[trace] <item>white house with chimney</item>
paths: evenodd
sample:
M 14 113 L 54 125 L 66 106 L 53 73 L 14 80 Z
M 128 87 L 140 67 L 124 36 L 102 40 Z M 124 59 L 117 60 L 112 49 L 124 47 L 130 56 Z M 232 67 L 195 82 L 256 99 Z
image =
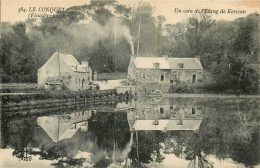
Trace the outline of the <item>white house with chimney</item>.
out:
M 88 90 L 90 87 L 91 82 L 94 77 L 93 78 L 92 70 L 87 61 L 81 61 L 81 64 L 75 59 L 73 55 L 59 53 L 55 52 L 45 64 L 39 69 L 38 70 L 38 87 L 43 89 L 50 90 L 66 90 L 79 91 Z

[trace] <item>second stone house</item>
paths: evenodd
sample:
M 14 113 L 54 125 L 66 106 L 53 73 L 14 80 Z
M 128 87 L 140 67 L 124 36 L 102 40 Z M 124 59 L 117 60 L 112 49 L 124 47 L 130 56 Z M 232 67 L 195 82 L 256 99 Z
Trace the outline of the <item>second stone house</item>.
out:
M 129 64 L 128 71 L 128 81 L 131 83 L 136 83 L 137 89 L 142 87 L 146 89 L 156 90 L 157 89 L 162 91 L 167 92 L 171 85 L 179 83 L 184 83 L 189 84 L 200 83 L 206 80 L 206 76 L 203 73 L 203 68 L 199 58 L 168 58 L 168 56 L 158 57 L 136 57 L 132 56 Z

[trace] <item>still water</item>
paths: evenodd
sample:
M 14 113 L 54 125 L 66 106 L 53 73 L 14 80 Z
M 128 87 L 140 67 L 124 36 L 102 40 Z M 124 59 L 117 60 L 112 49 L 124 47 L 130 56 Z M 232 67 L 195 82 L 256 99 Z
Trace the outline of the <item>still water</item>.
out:
M 34 109 L 12 112 L 4 112 L 1 117 L 1 134 L 0 167 L 36 168 L 63 167 L 150 167 L 204 168 L 219 167 L 223 168 L 242 167 L 260 167 L 260 126 L 259 99 L 231 98 L 154 98 L 142 97 L 128 102 L 122 102 L 104 103 L 100 105 L 69 107 L 61 107 L 46 109 Z

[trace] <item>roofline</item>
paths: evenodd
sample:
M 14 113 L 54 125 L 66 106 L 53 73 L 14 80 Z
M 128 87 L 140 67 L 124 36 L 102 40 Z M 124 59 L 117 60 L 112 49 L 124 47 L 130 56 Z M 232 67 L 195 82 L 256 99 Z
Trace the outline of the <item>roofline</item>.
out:
M 75 71 L 74 69 L 74 72 L 83 73 L 89 73 L 87 72 Z
M 168 59 L 173 59 L 171 58 L 176 59 L 199 59 L 196 57 L 168 57 Z M 136 56 L 136 57 L 133 58 L 166 58 L 164 57 L 143 57 Z
M 136 131 L 167 131 L 165 132 L 170 131 L 192 131 L 192 132 L 196 131 L 196 129 L 192 130 L 189 129 L 185 130 L 151 130 L 153 129 L 149 130 L 139 130 L 133 129 Z
M 169 69 L 171 68 L 167 69 L 159 68 L 159 70 L 205 70 L 203 68 L 201 69 L 184 69 L 186 68 L 180 69 Z M 140 68 L 136 67 L 136 69 L 154 69 L 157 70 L 154 68 Z

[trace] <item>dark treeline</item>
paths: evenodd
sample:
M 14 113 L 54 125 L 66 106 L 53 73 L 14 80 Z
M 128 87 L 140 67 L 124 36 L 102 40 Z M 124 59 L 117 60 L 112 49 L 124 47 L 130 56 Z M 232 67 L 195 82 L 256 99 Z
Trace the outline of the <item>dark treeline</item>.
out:
M 69 8 L 65 11 L 56 14 L 54 18 L 44 18 L 40 20 L 32 19 L 27 19 L 26 21 L 13 24 L 7 23 L 2 23 L 2 29 L 0 43 L 0 61 L 2 77 L 2 82 L 37 82 L 37 69 L 41 67 L 50 57 L 55 51 L 59 50 L 60 52 L 74 55 L 79 60 L 88 60 L 95 71 L 100 72 L 126 72 L 130 57 L 133 53 L 141 55 L 157 56 L 166 55 L 170 57 L 191 57 L 200 56 L 204 68 L 214 76 L 217 82 L 216 87 L 222 90 L 236 90 L 238 89 L 244 93 L 255 93 L 258 88 L 259 42 L 259 14 L 253 13 L 243 18 L 239 18 L 233 21 L 217 21 L 208 15 L 196 15 L 186 20 L 173 24 L 166 24 L 166 18 L 163 16 L 153 16 L 153 7 L 148 3 L 140 2 L 136 7 L 128 7 L 113 1 L 100 2 L 93 1 L 88 5 L 78 6 Z

